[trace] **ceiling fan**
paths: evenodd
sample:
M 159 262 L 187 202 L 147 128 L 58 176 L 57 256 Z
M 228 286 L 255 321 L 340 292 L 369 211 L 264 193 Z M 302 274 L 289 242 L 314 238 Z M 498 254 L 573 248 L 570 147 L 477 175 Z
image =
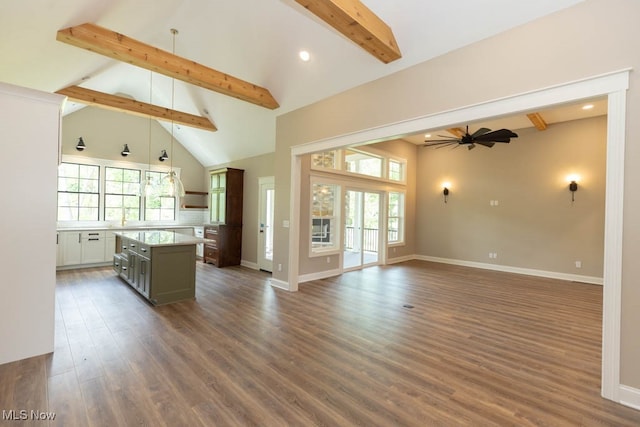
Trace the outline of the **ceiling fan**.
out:
M 475 144 L 479 144 L 491 148 L 497 143 L 509 143 L 511 138 L 516 138 L 519 136 L 510 130 L 506 129 L 501 129 L 494 131 L 484 127 L 477 130 L 472 134 L 469 134 L 468 125 L 464 134 L 460 137 L 450 137 L 439 135 L 437 136 L 447 139 L 431 140 L 425 140 L 424 146 L 436 146 L 436 148 L 440 148 L 451 145 L 467 145 L 469 150 L 475 148 Z

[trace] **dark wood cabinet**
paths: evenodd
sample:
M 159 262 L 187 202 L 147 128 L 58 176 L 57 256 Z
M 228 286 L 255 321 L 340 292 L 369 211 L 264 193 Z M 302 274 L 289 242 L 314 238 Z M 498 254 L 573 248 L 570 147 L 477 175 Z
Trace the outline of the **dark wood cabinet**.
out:
M 210 209 L 210 218 L 211 224 L 204 227 L 204 238 L 210 240 L 204 244 L 204 252 L 203 261 L 221 267 L 233 265 L 239 265 L 241 261 L 242 233 L 243 185 L 243 169 L 226 168 L 211 172 Z

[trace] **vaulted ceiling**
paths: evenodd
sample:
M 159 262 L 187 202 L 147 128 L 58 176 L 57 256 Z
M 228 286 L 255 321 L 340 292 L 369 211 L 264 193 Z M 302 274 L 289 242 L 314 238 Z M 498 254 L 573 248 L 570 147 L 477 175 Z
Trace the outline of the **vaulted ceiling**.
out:
M 74 86 L 157 106 L 185 113 L 184 122 L 176 127 L 175 136 L 203 165 L 207 166 L 271 152 L 275 150 L 275 117 L 356 86 L 395 72 L 577 3 L 583 0 L 543 0 L 532 2 L 515 2 L 508 0 L 453 0 L 445 1 L 405 0 L 396 2 L 384 0 L 174 0 L 30 0 L 0 3 L 0 20 L 4 33 L 0 40 L 0 81 L 50 92 Z M 87 23 L 94 24 L 166 52 L 173 51 L 171 28 L 179 29 L 174 41 L 176 55 L 268 90 L 279 106 L 271 109 L 181 80 L 174 80 L 155 72 L 150 93 L 150 71 L 55 39 L 59 31 Z M 334 22 L 330 18 L 349 20 L 349 10 L 365 18 L 356 29 Z M 372 33 L 374 42 L 378 34 L 383 44 L 363 49 L 358 40 L 370 40 Z M 86 104 L 73 101 L 67 103 L 64 114 L 71 114 Z M 310 61 L 304 62 L 297 55 L 302 49 L 310 52 Z M 384 25 L 392 31 L 395 40 L 390 43 Z M 396 58 L 392 44 L 396 43 L 401 57 Z M 206 129 L 208 121 L 218 130 Z M 370 24 L 376 16 L 382 23 Z

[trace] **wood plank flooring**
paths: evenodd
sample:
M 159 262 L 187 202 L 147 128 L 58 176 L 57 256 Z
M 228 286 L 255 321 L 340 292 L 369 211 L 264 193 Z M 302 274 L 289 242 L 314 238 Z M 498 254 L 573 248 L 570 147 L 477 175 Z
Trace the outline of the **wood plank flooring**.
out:
M 375 267 L 301 285 L 298 293 L 288 293 L 270 287 L 267 274 L 237 267 L 218 269 L 198 262 L 196 300 L 154 308 L 141 299 L 108 268 L 59 272 L 56 294 L 56 346 L 55 353 L 0 366 L 0 410 L 55 411 L 55 421 L 1 421 L 0 425 L 103 426 L 147 425 L 152 426 L 322 426 L 577 425 L 639 426 L 640 412 L 600 398 L 600 365 L 602 288 L 597 286 L 424 262 L 414 261 L 387 267 Z

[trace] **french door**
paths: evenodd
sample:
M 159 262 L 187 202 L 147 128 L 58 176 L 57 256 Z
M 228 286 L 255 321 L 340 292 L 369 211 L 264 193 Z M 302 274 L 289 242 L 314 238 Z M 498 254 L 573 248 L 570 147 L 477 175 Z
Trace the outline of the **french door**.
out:
M 381 229 L 381 208 L 382 198 L 381 193 L 356 190 L 346 190 L 344 208 L 345 209 L 343 257 L 343 270 L 359 269 L 365 266 L 380 264 L 380 246 L 382 242 L 380 237 Z

